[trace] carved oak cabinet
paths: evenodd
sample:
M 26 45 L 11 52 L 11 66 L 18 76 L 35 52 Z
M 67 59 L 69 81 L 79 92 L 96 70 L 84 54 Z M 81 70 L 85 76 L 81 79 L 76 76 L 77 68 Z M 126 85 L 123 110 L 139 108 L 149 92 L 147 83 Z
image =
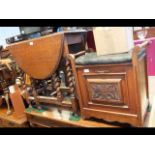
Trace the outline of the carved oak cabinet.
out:
M 77 87 L 77 91 L 79 96 L 79 99 L 81 114 L 84 118 L 90 118 L 92 117 L 102 119 L 109 121 L 115 121 L 123 123 L 128 123 L 134 126 L 138 127 L 143 126 L 143 124 L 148 104 L 148 89 L 146 65 L 146 59 L 145 50 L 143 50 L 137 46 L 132 53 L 121 54 L 116 56 L 103 56 L 99 58 L 93 53 L 89 53 L 79 57 L 78 58 L 72 55 L 69 56 L 72 60 L 72 65 L 75 66 L 74 73 L 76 78 L 76 82 L 78 83 Z

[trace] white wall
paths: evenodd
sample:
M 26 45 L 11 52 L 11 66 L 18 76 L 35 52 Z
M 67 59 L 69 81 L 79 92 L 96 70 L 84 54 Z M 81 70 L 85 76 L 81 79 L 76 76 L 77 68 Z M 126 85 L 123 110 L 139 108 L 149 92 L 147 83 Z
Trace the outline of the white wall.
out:
M 141 30 L 143 27 L 134 27 L 134 31 Z M 144 27 L 144 28 L 148 29 L 146 28 L 150 28 L 148 27 Z
M 6 43 L 5 39 L 16 35 L 20 34 L 19 27 L 0 27 L 0 45 L 1 45 L 5 46 L 6 44 Z

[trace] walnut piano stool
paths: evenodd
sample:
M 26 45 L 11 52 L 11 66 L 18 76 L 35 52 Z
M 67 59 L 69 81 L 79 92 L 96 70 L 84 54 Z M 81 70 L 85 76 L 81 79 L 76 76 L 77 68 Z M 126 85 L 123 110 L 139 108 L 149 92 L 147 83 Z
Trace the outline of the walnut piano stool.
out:
M 89 53 L 85 54 L 85 51 L 75 55 L 72 54 L 68 55 L 72 63 L 74 74 L 76 81 L 76 90 L 78 94 L 79 98 L 80 108 L 81 114 L 85 119 L 92 118 L 96 118 L 106 120 L 110 122 L 117 121 L 121 123 L 128 123 L 133 126 L 138 127 L 142 127 L 145 117 L 147 108 L 149 103 L 148 100 L 148 83 L 146 65 L 146 52 L 144 47 L 149 43 L 147 41 L 139 46 L 136 46 L 132 51 L 123 54 L 111 55 L 97 57 L 96 53 Z

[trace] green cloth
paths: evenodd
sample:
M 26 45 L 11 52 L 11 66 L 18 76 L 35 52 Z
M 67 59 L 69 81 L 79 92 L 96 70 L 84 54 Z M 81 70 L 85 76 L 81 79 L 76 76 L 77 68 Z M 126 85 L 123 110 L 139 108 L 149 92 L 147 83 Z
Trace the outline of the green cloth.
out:
M 40 113 L 44 112 L 46 110 L 41 109 L 37 109 L 32 107 L 31 109 L 30 107 L 26 109 L 27 112 L 31 112 L 34 111 Z
M 69 120 L 72 121 L 80 121 L 81 117 L 76 114 L 73 114 L 71 115 Z
M 104 64 L 113 64 L 122 63 L 131 62 L 132 60 L 132 53 L 133 52 L 129 51 L 125 53 L 115 54 L 105 55 L 101 56 L 97 56 L 97 53 L 95 52 L 90 53 L 86 53 L 86 54 L 81 56 L 76 59 L 76 65 L 95 65 L 99 64 L 97 65 Z M 142 49 L 140 53 L 139 51 L 139 56 L 141 56 L 145 54 L 146 54 L 146 50 L 144 49 Z
M 79 65 L 90 65 L 105 64 L 111 64 L 118 63 L 131 62 L 132 55 L 131 52 L 125 52 L 127 53 L 119 54 L 108 55 L 102 56 L 97 56 L 97 53 L 88 53 L 84 55 L 77 58 L 76 60 L 76 64 Z
M 147 110 L 147 112 L 151 112 L 152 106 L 150 105 L 148 105 Z

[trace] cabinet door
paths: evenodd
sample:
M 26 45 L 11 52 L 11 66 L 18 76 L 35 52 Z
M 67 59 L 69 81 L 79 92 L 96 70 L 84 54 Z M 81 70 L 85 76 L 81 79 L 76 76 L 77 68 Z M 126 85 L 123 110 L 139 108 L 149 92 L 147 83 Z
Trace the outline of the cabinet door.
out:
M 87 101 L 85 102 L 85 106 L 90 106 L 111 107 L 115 107 L 126 109 L 129 107 L 128 104 L 129 103 L 128 98 L 128 91 L 126 77 L 126 73 L 118 73 L 116 74 L 99 74 L 93 75 L 95 74 L 90 74 L 84 75 L 85 85 L 83 91 L 85 90 L 87 94 L 85 98 Z
M 132 75 L 133 75 L 132 69 L 129 67 L 123 67 L 117 68 L 117 71 L 115 68 L 107 67 L 106 68 L 102 67 L 95 67 L 90 68 L 88 67 L 89 72 L 88 70 L 86 73 L 86 70 L 82 68 L 78 68 L 78 79 L 80 87 L 79 86 L 80 91 L 81 101 L 80 100 L 81 109 L 88 109 L 103 110 L 107 111 L 123 113 L 130 114 L 135 114 L 137 113 L 136 102 L 136 97 L 137 99 L 135 92 L 136 87 L 136 83 Z
M 132 67 L 132 65 L 128 65 L 122 64 L 124 65 L 117 65 L 109 66 L 105 65 L 101 66 L 87 66 L 87 68 L 80 66 L 77 69 L 79 88 L 79 95 L 81 114 L 84 118 L 90 118 L 92 117 L 109 121 L 116 121 L 124 123 L 128 123 L 138 126 L 136 125 L 141 125 L 139 112 L 139 108 L 140 104 L 138 100 L 137 88 L 137 84 L 135 76 L 135 73 Z
M 124 82 L 122 78 L 120 77 L 113 79 L 109 77 L 106 79 L 101 79 L 103 78 L 96 79 L 95 77 L 91 77 L 87 76 L 86 78 L 87 84 L 87 88 L 89 99 L 89 100 L 88 104 L 93 104 L 108 105 L 118 105 L 123 106 L 121 105 L 126 105 L 123 95 L 123 91 L 122 87 L 124 87 Z

